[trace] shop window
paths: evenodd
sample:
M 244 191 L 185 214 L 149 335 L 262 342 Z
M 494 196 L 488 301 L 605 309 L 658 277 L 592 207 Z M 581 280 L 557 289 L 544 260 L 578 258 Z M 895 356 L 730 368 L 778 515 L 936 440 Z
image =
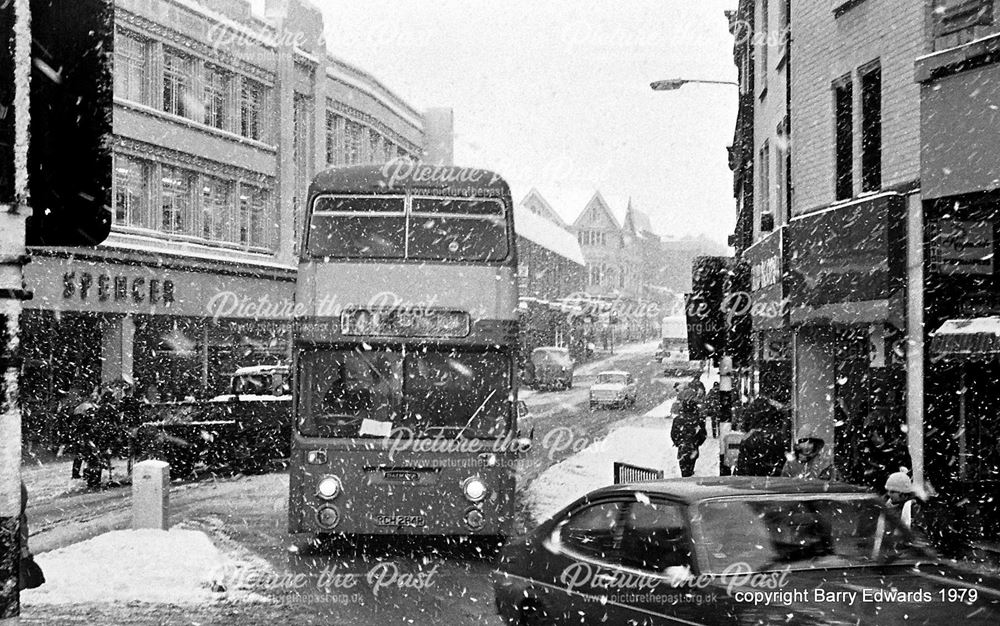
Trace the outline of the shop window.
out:
M 241 83 L 240 96 L 240 134 L 247 138 L 260 141 L 264 141 L 264 114 L 265 92 L 264 87 L 255 81 L 244 78 Z
M 194 175 L 188 171 L 168 166 L 163 166 L 161 181 L 162 192 L 161 199 L 161 213 L 160 228 L 167 233 L 179 233 L 194 234 L 192 214 L 193 204 L 192 192 Z
M 150 164 L 146 161 L 117 154 L 114 158 L 114 172 L 115 224 L 121 226 L 143 227 L 149 208 L 149 196 Z
M 835 142 L 835 192 L 837 201 L 853 197 L 853 89 L 849 75 L 834 84 Z
M 114 96 L 134 102 L 144 104 L 149 104 L 149 71 L 150 63 L 148 42 L 143 39 L 117 30 L 114 40 Z
M 163 71 L 163 96 L 162 107 L 165 112 L 181 116 L 189 117 L 192 113 L 190 105 L 192 88 L 193 62 L 189 57 L 170 50 L 164 50 Z
M 867 192 L 882 189 L 882 85 L 881 68 L 877 63 L 860 71 L 862 118 L 861 122 L 862 144 L 861 167 L 862 191 Z
M 206 65 L 205 70 L 204 90 L 205 110 L 205 124 L 221 129 L 228 129 L 230 113 L 229 98 L 231 77 L 229 73 L 211 65 Z

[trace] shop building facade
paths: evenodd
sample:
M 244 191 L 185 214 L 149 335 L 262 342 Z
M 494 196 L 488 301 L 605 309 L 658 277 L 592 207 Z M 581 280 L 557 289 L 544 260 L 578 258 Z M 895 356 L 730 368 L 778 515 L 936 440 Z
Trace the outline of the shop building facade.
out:
M 881 488 L 888 473 L 913 466 L 907 440 L 906 363 L 892 349 L 907 333 L 907 217 L 920 207 L 919 95 L 913 80 L 913 61 L 924 51 L 926 10 L 922 4 L 898 0 L 868 0 L 864 2 L 791 3 L 790 107 L 793 112 L 791 167 L 795 183 L 787 234 L 789 322 L 792 329 L 793 399 L 796 427 L 811 425 L 824 434 L 840 477 Z
M 448 163 L 451 153 L 452 119 L 450 110 L 417 111 L 370 75 L 329 55 L 322 40 L 323 16 L 307 2 L 266 2 L 266 17 L 256 16 L 243 0 L 117 0 L 115 8 L 113 229 L 107 240 L 96 248 L 33 248 L 25 274 L 28 288 L 36 294 L 23 315 L 26 396 L 30 405 L 44 407 L 72 388 L 87 394 L 100 385 L 123 379 L 164 400 L 214 393 L 237 366 L 287 360 L 296 263 L 306 189 L 314 173 L 330 165 L 386 162 L 400 156 Z
M 913 308 L 924 330 L 915 340 L 923 356 L 920 396 L 925 414 L 924 443 L 926 476 L 935 489 L 954 503 L 951 524 L 967 537 L 996 541 L 1000 538 L 1000 507 L 995 496 L 1000 490 L 1000 417 L 995 409 L 1000 382 L 1000 294 L 995 255 L 1000 212 L 1000 3 L 984 2 L 943 2 L 931 20 L 932 50 L 915 61 L 915 83 L 920 89 L 922 222 L 916 230 L 923 243 L 914 262 L 924 287 L 921 306 Z

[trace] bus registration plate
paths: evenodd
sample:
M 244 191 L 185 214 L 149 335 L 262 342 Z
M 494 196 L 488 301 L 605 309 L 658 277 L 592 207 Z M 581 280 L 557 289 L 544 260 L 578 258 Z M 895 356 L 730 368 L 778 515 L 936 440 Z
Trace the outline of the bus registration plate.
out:
M 424 527 L 426 524 L 424 516 L 408 515 L 375 515 L 376 524 L 380 526 L 405 527 Z

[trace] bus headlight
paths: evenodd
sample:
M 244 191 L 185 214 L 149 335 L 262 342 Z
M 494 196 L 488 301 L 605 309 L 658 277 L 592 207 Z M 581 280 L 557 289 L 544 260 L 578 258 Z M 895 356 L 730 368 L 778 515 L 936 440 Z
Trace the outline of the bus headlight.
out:
M 324 506 L 317 511 L 317 521 L 322 528 L 329 529 L 336 527 L 339 522 L 339 512 L 334 506 Z
M 322 478 L 317 484 L 316 495 L 321 498 L 327 500 L 331 500 L 337 497 L 342 491 L 342 484 L 338 476 L 328 475 Z
M 479 502 L 483 500 L 487 493 L 487 488 L 483 481 L 477 477 L 469 477 L 463 484 L 463 488 L 466 498 L 472 502 Z

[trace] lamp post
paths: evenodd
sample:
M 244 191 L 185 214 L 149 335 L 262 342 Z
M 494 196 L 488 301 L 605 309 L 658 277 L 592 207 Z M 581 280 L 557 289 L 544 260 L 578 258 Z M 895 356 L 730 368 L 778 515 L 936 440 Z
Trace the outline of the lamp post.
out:
M 732 81 L 725 81 L 701 79 L 691 79 L 676 78 L 654 81 L 650 83 L 650 87 L 655 91 L 671 91 L 676 90 L 687 84 L 715 84 L 739 86 L 738 82 Z

